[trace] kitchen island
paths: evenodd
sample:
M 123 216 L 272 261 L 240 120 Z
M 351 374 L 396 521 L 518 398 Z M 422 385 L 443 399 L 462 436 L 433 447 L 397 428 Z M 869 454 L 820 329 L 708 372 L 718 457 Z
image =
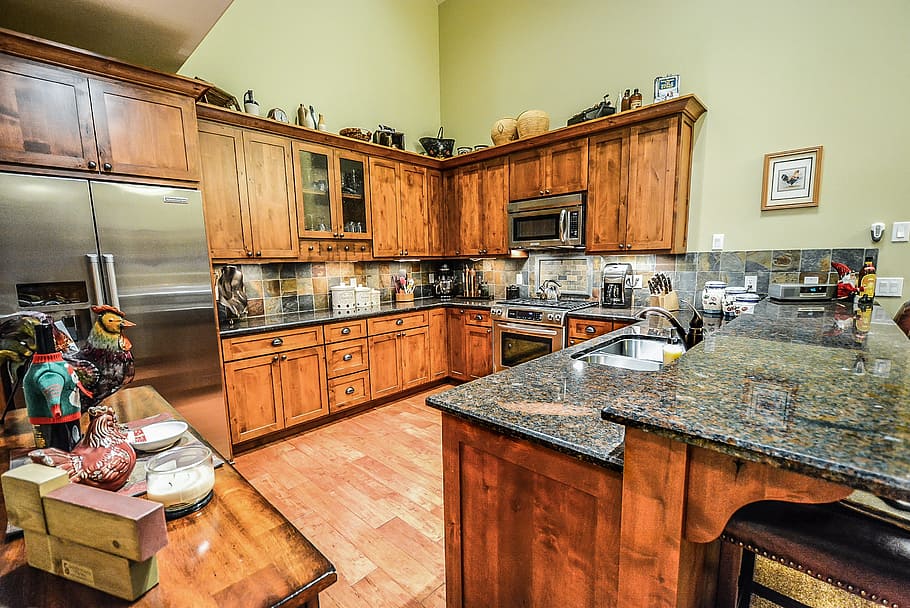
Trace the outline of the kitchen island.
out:
M 0 606 L 70 606 L 227 607 L 280 606 L 319 607 L 318 594 L 337 580 L 336 568 L 308 540 L 228 463 L 216 469 L 214 495 L 211 502 L 198 512 L 167 523 L 168 545 L 158 553 L 159 584 L 131 604 L 85 586 L 28 566 L 23 538 L 6 540 L 0 548 Z M 116 410 L 120 421 L 135 420 L 162 413 L 181 419 L 180 415 L 150 386 L 123 389 L 104 402 Z M 14 410 L 7 418 L 0 441 L 0 473 L 9 467 L 9 450 L 34 445 L 31 429 L 23 410 Z M 6 529 L 6 511 L 0 494 L 0 524 Z
M 504 552 L 523 569 L 524 580 L 534 580 L 545 565 L 555 583 L 585 569 L 561 543 L 573 544 L 584 538 L 573 520 L 583 518 L 591 536 L 602 537 L 616 553 L 598 554 L 578 586 L 591 584 L 596 602 L 574 595 L 568 603 L 575 605 L 697 606 L 712 596 L 718 537 L 730 515 L 740 506 L 763 499 L 826 503 L 846 497 L 855 488 L 898 499 L 910 499 L 910 351 L 907 340 L 888 318 L 874 319 L 866 336 L 853 334 L 850 309 L 836 304 L 807 306 L 761 303 L 753 315 L 740 317 L 717 331 L 675 363 L 657 372 L 639 372 L 584 363 L 574 357 L 625 333 L 645 332 L 642 323 L 434 396 L 427 403 L 444 411 L 443 428 L 447 540 L 447 587 L 451 606 L 466 604 L 480 591 L 475 576 L 502 580 L 509 593 L 523 593 L 492 562 L 477 563 L 484 550 Z M 557 478 L 561 466 L 577 464 L 602 486 L 570 487 Z M 477 525 L 494 527 L 517 517 L 525 525 L 505 527 L 512 537 L 477 531 Z M 542 549 L 556 547 L 545 564 L 526 559 Z M 575 501 L 559 505 L 548 497 L 558 487 Z M 477 502 L 488 505 L 489 514 L 476 515 Z M 517 490 L 510 484 L 523 476 L 526 484 Z M 574 585 L 558 589 L 565 599 Z

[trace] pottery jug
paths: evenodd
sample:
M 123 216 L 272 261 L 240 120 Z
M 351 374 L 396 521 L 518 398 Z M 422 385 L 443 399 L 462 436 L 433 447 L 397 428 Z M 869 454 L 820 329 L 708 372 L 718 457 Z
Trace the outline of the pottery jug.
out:
M 509 142 L 518 138 L 517 126 L 517 122 L 516 118 L 506 117 L 498 120 L 494 123 L 491 129 L 491 139 L 495 145 Z
M 245 112 L 255 115 L 260 115 L 260 108 L 258 102 L 255 101 L 252 90 L 248 90 L 244 95 L 244 108 Z

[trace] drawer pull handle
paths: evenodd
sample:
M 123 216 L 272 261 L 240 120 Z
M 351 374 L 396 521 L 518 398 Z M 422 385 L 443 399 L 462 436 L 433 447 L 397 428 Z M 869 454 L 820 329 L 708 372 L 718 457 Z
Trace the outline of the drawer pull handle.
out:
M 595 327 L 589 325 L 585 327 L 585 332 L 589 334 L 593 334 L 597 332 L 596 331 Z
M 345 394 L 350 395 L 354 394 L 355 392 L 355 391 L 354 387 L 349 387 L 345 389 Z
M 404 324 L 404 323 L 403 319 L 400 319 L 400 318 L 396 320 L 396 325 L 398 325 L 399 326 Z
M 352 354 L 348 353 L 343 356 L 343 361 L 348 361 L 352 360 L 353 356 Z
M 283 344 L 283 339 L 281 338 L 276 338 L 272 340 L 271 345 L 276 347 L 284 345 Z
M 343 335 L 347 335 L 351 333 L 351 331 L 350 327 L 345 327 L 341 329 L 341 334 Z
M 475 320 L 480 321 L 484 320 L 483 319 L 483 315 L 482 314 L 479 314 L 475 315 Z

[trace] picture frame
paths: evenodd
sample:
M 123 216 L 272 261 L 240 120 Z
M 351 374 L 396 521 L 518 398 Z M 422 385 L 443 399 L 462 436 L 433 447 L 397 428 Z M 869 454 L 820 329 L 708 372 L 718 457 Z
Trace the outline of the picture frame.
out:
M 762 211 L 782 209 L 818 207 L 821 182 L 821 169 L 823 157 L 823 146 L 810 147 L 764 155 L 764 167 L 761 206 Z

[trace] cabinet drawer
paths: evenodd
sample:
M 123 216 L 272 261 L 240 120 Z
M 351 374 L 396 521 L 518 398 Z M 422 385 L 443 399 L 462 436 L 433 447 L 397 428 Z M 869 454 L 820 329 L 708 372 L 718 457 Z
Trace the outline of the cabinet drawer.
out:
M 326 360 L 329 379 L 344 375 L 367 370 L 369 366 L 367 341 L 365 338 L 331 344 L 326 346 Z
M 487 327 L 491 327 L 492 323 L 489 310 L 477 309 L 470 309 L 465 311 L 464 316 L 465 325 L 471 325 Z
M 368 371 L 365 371 L 337 378 L 331 379 L 328 382 L 330 412 L 335 412 L 368 401 L 370 397 L 370 380 Z
M 229 361 L 267 354 L 315 346 L 323 344 L 323 333 L 321 325 L 305 328 L 226 339 L 222 342 L 224 360 Z
M 570 340 L 574 339 L 579 341 L 583 341 L 598 336 L 608 333 L 613 330 L 613 322 L 605 320 L 601 321 L 585 319 L 570 319 L 568 327 L 568 336 Z
M 367 333 L 367 328 L 366 319 L 333 323 L 324 325 L 325 342 L 329 343 L 366 337 Z
M 400 331 L 428 325 L 428 311 L 421 311 L 419 312 L 385 317 L 373 319 L 368 319 L 368 329 L 370 335 L 376 335 L 396 331 Z

